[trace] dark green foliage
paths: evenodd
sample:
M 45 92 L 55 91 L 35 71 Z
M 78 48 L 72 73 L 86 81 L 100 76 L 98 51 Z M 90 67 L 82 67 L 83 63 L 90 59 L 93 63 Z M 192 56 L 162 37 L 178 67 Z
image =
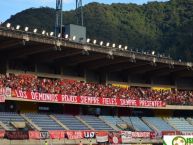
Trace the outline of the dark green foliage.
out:
M 84 17 L 85 25 L 87 28 L 87 37 L 94 39 L 107 41 L 116 43 L 117 44 L 128 45 L 132 49 L 136 49 L 140 51 L 150 51 L 155 50 L 160 53 L 164 53 L 171 56 L 176 59 L 189 60 L 193 60 L 193 0 L 171 0 L 167 2 L 152 2 L 144 5 L 128 4 L 121 4 L 121 3 L 109 5 L 102 4 L 96 3 L 91 3 L 87 5 L 83 8 L 84 12 Z M 29 26 L 31 29 L 36 27 L 42 30 L 54 31 L 55 10 L 50 8 L 32 8 L 19 13 L 12 17 L 7 21 L 13 24 L 19 24 L 23 26 Z M 76 24 L 76 15 L 74 11 L 64 12 L 64 23 L 67 24 L 72 23 Z

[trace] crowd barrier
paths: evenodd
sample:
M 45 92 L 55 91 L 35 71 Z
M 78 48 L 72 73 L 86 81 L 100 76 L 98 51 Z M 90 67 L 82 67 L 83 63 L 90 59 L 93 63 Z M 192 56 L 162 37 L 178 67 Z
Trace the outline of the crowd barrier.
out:
M 164 131 L 160 133 L 152 132 L 142 132 L 122 131 L 115 132 L 99 131 L 94 131 L 88 130 L 82 131 L 62 130 L 42 131 L 6 131 L 2 130 L 1 132 L 0 130 L 0 138 L 2 139 L 15 140 L 45 140 L 49 139 L 53 140 L 56 139 L 60 140 L 63 139 L 70 140 L 74 140 L 95 139 L 97 143 L 102 143 L 106 142 L 118 144 L 121 143 L 130 143 L 140 139 L 147 140 L 157 140 L 161 139 L 164 135 L 193 135 L 193 132 L 189 132 L 171 131 Z

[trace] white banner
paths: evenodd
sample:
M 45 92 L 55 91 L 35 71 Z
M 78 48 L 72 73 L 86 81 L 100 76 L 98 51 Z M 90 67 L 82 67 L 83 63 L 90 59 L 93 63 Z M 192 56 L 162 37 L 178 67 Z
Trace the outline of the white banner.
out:
M 5 102 L 6 97 L 11 97 L 11 88 L 0 88 L 0 102 Z
M 163 145 L 193 145 L 193 136 L 192 135 L 190 136 L 184 136 L 178 135 L 176 136 L 164 136 L 163 139 Z
M 151 132 L 132 132 L 132 138 L 150 138 Z
M 127 143 L 131 141 L 132 139 L 132 132 L 130 131 L 121 131 L 121 135 L 122 143 Z

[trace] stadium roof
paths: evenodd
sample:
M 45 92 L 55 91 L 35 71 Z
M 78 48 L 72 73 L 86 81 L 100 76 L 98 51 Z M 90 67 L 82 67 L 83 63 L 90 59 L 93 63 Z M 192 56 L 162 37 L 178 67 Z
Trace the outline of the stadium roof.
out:
M 173 75 L 182 77 L 193 76 L 192 63 L 176 61 L 169 58 L 163 57 L 159 57 L 155 55 L 149 54 L 144 54 L 132 51 L 109 47 L 91 44 L 92 43 L 77 43 L 70 40 L 58 38 L 53 37 L 39 34 L 35 34 L 31 32 L 27 32 L 9 29 L 4 27 L 0 27 L 0 56 L 1 60 L 7 60 L 22 59 L 30 61 L 33 63 L 35 62 L 40 63 L 49 63 L 57 65 L 61 65 L 71 67 L 78 67 L 85 68 L 102 72 L 118 72 L 134 74 L 152 75 L 159 76 Z

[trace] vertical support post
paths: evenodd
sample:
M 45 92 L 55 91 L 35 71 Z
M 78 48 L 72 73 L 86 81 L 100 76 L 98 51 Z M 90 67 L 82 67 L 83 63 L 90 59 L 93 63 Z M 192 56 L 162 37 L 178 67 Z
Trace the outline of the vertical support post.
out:
M 56 36 L 60 33 L 62 37 L 62 33 L 63 21 L 63 13 L 62 8 L 63 4 L 63 0 L 56 0 L 56 14 L 55 29 L 55 36 Z
M 83 11 L 82 0 L 76 0 L 76 12 L 77 20 L 77 24 L 83 26 L 84 24 Z

